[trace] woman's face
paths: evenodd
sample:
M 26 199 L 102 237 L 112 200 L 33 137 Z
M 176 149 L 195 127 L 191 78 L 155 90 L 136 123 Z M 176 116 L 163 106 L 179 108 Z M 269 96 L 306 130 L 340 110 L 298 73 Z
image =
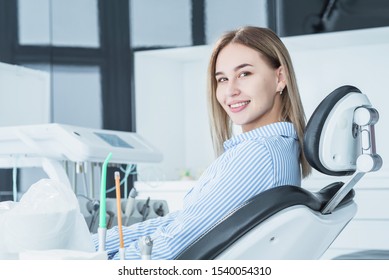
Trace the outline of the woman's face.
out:
M 268 64 L 257 51 L 243 45 L 235 43 L 230 43 L 220 51 L 216 61 L 215 76 L 217 85 L 216 96 L 218 101 L 229 116 L 235 125 L 241 125 L 244 132 L 272 123 L 280 121 L 281 113 L 281 101 L 279 91 L 285 87 L 285 82 L 283 68 L 273 69 Z

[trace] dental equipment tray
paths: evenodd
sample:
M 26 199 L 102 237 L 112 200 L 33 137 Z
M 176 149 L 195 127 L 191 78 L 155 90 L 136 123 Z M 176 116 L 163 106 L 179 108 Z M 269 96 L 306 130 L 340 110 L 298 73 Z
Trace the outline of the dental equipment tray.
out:
M 56 160 L 67 160 L 75 162 L 103 162 L 109 153 L 112 153 L 111 163 L 116 163 L 120 164 L 127 163 L 152 162 L 158 162 L 162 160 L 162 154 L 137 133 L 131 132 L 109 130 L 88 128 L 54 123 L 45 124 L 22 126 L 0 127 L 0 166 L 5 167 L 12 167 L 16 159 L 19 165 L 23 165 L 23 162 L 27 162 L 31 159 L 40 158 L 48 158 Z

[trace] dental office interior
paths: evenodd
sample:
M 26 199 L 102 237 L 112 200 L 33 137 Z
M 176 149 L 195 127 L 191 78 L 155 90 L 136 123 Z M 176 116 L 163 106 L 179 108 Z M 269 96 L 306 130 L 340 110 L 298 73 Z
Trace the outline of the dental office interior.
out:
M 354 187 L 357 212 L 318 259 L 354 259 L 365 253 L 365 258 L 389 259 L 389 168 L 386 163 L 389 153 L 389 146 L 385 144 L 389 131 L 385 128 L 389 122 L 387 88 L 389 57 L 389 4 L 384 1 L 336 0 L 123 0 L 116 1 L 96 0 L 0 0 L 0 250 L 0 259 L 105 258 L 90 247 L 89 235 L 100 230 L 104 209 L 106 229 L 119 224 L 123 226 L 164 215 L 182 208 L 182 199 L 214 158 L 206 102 L 206 80 L 207 66 L 213 43 L 224 32 L 241 26 L 252 25 L 270 28 L 280 36 L 292 56 L 307 121 L 321 101 L 336 88 L 346 85 L 354 86 L 367 96 L 379 115 L 375 130 L 376 151 L 384 161 L 381 168 L 364 176 Z M 335 181 L 349 179 L 326 175 L 314 170 L 310 176 L 302 181 L 302 188 L 314 192 Z

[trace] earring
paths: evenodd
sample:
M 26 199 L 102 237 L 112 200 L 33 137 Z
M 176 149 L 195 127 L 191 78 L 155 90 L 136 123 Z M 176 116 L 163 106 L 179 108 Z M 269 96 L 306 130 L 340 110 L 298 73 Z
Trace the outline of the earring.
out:
M 281 89 L 279 93 L 281 96 L 283 92 L 283 89 Z

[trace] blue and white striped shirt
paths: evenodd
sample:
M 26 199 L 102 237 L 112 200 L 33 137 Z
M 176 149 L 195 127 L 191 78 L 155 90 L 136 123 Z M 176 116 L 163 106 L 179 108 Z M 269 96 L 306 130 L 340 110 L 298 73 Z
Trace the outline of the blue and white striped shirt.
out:
M 138 238 L 148 235 L 153 239 L 152 259 L 173 259 L 185 248 L 203 233 L 210 228 L 236 207 L 257 194 L 273 187 L 285 185 L 291 185 L 300 186 L 301 180 L 299 157 L 300 150 L 297 135 L 292 123 L 280 122 L 261 127 L 233 137 L 224 143 L 225 152 L 212 163 L 205 171 L 196 184 L 185 196 L 183 209 L 175 212 L 169 213 L 163 217 L 152 219 L 123 228 L 126 259 L 140 259 L 140 250 L 138 246 Z M 106 249 L 110 258 L 118 259 L 119 237 L 118 228 L 115 227 L 107 231 Z M 97 249 L 99 240 L 94 234 L 93 239 Z

